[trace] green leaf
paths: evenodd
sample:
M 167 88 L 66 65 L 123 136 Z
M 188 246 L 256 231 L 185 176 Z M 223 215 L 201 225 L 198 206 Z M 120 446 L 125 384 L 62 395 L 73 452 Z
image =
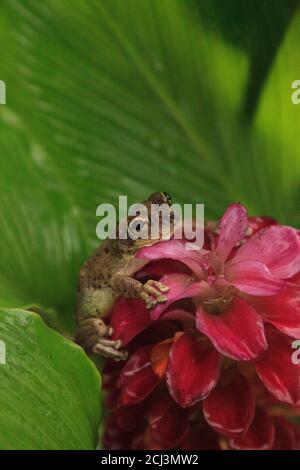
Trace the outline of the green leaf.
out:
M 0 364 L 1 385 L 0 390 L 0 449 L 95 449 L 97 442 L 100 413 L 100 377 L 96 369 L 80 348 L 47 327 L 37 314 L 15 309 L 0 309 L 0 340 L 4 342 L 6 347 L 6 364 Z
M 4 108 L 1 124 L 0 145 L 4 158 L 1 165 L 0 182 L 1 201 L 0 205 L 1 221 L 0 239 L 1 245 L 0 282 L 0 307 L 26 307 L 33 304 L 55 307 L 65 319 L 66 325 L 73 320 L 76 294 L 76 280 L 79 267 L 86 255 L 85 238 L 76 209 L 69 203 L 68 198 L 63 195 L 56 180 L 51 178 L 51 174 L 40 167 L 40 161 L 43 161 L 43 153 L 35 141 L 27 138 L 20 123 L 16 123 L 14 117 Z
M 226 0 L 226 9 L 224 6 L 224 0 L 209 0 L 211 1 L 194 0 L 201 16 L 205 15 L 207 21 L 211 28 L 220 30 L 225 40 L 241 48 L 246 52 L 249 58 L 249 68 L 248 77 L 243 106 L 243 110 L 249 119 L 255 112 L 259 99 L 269 72 L 285 34 L 299 5 L 299 0 L 292 0 L 288 2 L 285 0 L 251 0 L 251 2 L 236 0 Z
M 247 60 L 240 51 L 223 43 L 221 37 L 205 30 L 191 3 L 170 0 L 149 2 L 142 0 L 136 9 L 136 1 L 86 2 L 74 0 L 72 18 L 67 6 L 57 1 L 40 4 L 27 0 L 21 3 L 13 1 L 8 2 L 15 38 L 6 49 L 3 72 L 12 90 L 18 81 L 18 92 L 10 94 L 10 104 L 48 155 L 49 162 L 67 197 L 79 209 L 89 235 L 94 237 L 95 209 L 103 201 L 116 201 L 118 194 L 128 194 L 131 201 L 141 200 L 151 191 L 162 188 L 173 194 L 175 198 L 186 202 L 210 200 L 207 210 L 214 215 L 235 195 L 222 168 L 215 167 L 219 160 L 212 148 L 225 131 L 218 126 L 224 114 L 229 125 L 242 96 L 247 67 Z M 220 76 L 220 66 L 224 76 L 230 76 L 233 66 L 236 72 L 229 83 Z
M 275 211 L 279 214 L 282 221 L 300 227 L 300 213 L 299 209 L 300 195 L 300 157 L 300 141 L 299 137 L 300 105 L 293 104 L 291 99 L 293 91 L 292 83 L 300 78 L 300 59 L 299 52 L 300 30 L 300 11 L 299 8 L 282 43 L 275 60 L 263 93 L 253 128 L 252 142 L 257 156 L 264 154 L 264 158 L 260 162 L 261 172 L 260 179 L 265 188 L 264 194 L 269 197 L 267 204 L 275 206 Z

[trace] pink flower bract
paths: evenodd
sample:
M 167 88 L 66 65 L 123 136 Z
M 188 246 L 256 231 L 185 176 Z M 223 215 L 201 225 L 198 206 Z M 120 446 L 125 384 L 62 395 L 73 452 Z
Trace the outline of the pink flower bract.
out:
M 125 364 L 107 365 L 105 376 L 109 385 L 111 416 L 107 423 L 106 442 L 109 448 L 189 449 L 220 448 L 248 449 L 299 448 L 299 428 L 285 417 L 294 413 L 299 414 L 300 400 L 300 367 L 291 362 L 293 338 L 300 337 L 300 239 L 297 229 L 278 224 L 273 219 L 248 217 L 246 209 L 241 204 L 233 204 L 225 212 L 216 231 L 212 229 L 215 225 L 207 223 L 204 248 L 197 250 L 186 250 L 184 239 L 164 241 L 140 250 L 137 256 L 149 262 L 137 275 L 140 280 L 157 279 L 170 288 L 165 302 L 148 311 L 142 301 L 131 299 L 119 299 L 112 310 L 111 319 L 115 338 L 120 338 L 129 351 L 129 358 Z M 131 414 L 135 430 L 129 438 L 119 426 L 120 417 Z M 281 417 L 273 418 L 274 409 Z M 142 412 L 136 413 L 136 407 L 141 407 Z

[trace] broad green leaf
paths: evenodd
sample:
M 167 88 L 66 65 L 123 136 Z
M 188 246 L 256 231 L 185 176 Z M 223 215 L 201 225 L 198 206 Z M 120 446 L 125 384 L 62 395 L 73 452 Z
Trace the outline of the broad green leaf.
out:
M 249 71 L 242 110 L 246 113 L 245 117 L 250 118 L 255 112 L 266 80 L 269 72 L 285 34 L 299 5 L 299 0 L 292 0 L 288 2 L 284 0 L 253 0 L 249 1 L 233 0 L 212 0 L 208 1 L 198 0 L 193 0 L 201 16 L 205 16 L 208 25 L 212 28 L 220 30 L 225 40 L 241 48 L 249 55 Z
M 0 307 L 25 307 L 38 304 L 43 307 L 55 307 L 64 318 L 67 325 L 73 320 L 77 272 L 87 253 L 85 246 L 86 238 L 76 208 L 70 204 L 67 194 L 63 194 L 56 179 L 40 165 L 44 158 L 43 152 L 34 140 L 27 138 L 21 124 L 4 108 L 1 124 L 0 145 L 2 156 L 0 179 L 1 200 L 0 205 L 1 223 L 0 238 L 1 242 L 0 285 Z
M 205 29 L 191 2 L 169 1 L 140 1 L 138 9 L 136 1 L 90 1 L 74 0 L 72 16 L 67 5 L 59 1 L 40 3 L 28 0 L 23 2 L 7 1 L 9 17 L 13 19 L 11 40 L 6 50 L 3 72 L 12 90 L 18 75 L 18 93 L 10 93 L 10 104 L 48 155 L 54 171 L 70 200 L 80 208 L 90 236 L 94 236 L 95 210 L 98 204 L 104 201 L 116 201 L 118 194 L 128 194 L 131 200 L 141 200 L 151 191 L 161 188 L 173 193 L 175 198 L 186 202 L 210 200 L 207 210 L 216 216 L 229 200 L 238 196 L 228 183 L 225 158 L 217 153 L 224 139 L 226 128 L 231 125 L 242 97 L 247 68 L 247 60 L 244 53 L 224 43 L 221 36 Z M 230 72 L 235 69 L 234 78 Z
M 100 377 L 95 367 L 85 355 L 81 349 L 46 326 L 39 316 L 33 313 L 16 309 L 0 309 L 0 340 L 6 345 L 6 364 L 0 364 L 0 449 L 96 449 L 100 416 Z M 3 352 L 1 358 L 3 363 Z
M 300 79 L 300 57 L 299 53 L 300 35 L 300 11 L 299 9 L 282 43 L 266 85 L 264 91 L 254 125 L 252 139 L 257 155 L 265 154 L 260 163 L 261 167 L 260 183 L 265 185 L 265 193 L 268 197 L 268 204 L 277 204 L 276 211 L 281 214 L 281 220 L 300 227 L 300 212 L 299 208 L 300 196 L 300 140 L 299 136 L 300 122 L 300 105 L 293 104 L 291 99 L 293 91 L 292 86 L 293 81 Z M 258 158 L 255 164 L 259 165 Z

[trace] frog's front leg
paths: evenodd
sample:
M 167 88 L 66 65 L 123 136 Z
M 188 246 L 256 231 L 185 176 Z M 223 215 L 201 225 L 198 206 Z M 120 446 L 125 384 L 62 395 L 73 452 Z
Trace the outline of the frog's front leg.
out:
M 77 316 L 78 329 L 75 338 L 75 342 L 82 346 L 88 353 L 92 353 L 99 354 L 107 358 L 110 358 L 118 361 L 127 359 L 127 352 L 122 349 L 122 340 L 111 340 L 110 338 L 113 333 L 112 327 L 108 326 L 101 317 L 104 312 L 101 312 L 101 304 L 104 308 L 103 299 L 103 290 L 97 289 L 85 289 L 79 294 Z
M 153 280 L 149 280 L 144 284 L 128 275 L 115 275 L 111 280 L 112 286 L 119 294 L 129 298 L 138 298 L 144 301 L 147 308 L 152 308 L 158 303 L 163 303 L 167 301 L 167 296 L 163 295 L 169 291 L 169 287 L 165 285 L 158 281 Z

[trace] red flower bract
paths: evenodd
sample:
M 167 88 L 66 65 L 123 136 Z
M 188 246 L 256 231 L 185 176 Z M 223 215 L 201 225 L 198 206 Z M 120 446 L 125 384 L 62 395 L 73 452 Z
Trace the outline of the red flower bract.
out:
M 300 335 L 300 239 L 298 231 L 293 228 L 279 225 L 272 218 L 248 218 L 246 210 L 241 204 L 234 204 L 227 209 L 216 231 L 214 223 L 207 223 L 205 248 L 198 250 L 186 250 L 186 241 L 172 239 L 141 249 L 136 256 L 148 260 L 148 265 L 136 276 L 142 279 L 156 278 L 169 287 L 168 301 L 148 311 L 141 301 L 120 298 L 112 310 L 111 319 L 115 337 L 121 339 L 128 349 L 129 357 L 125 364 L 112 365 L 108 360 L 104 373 L 109 390 L 111 415 L 108 419 L 105 444 L 108 448 L 179 449 L 262 449 L 299 447 L 299 428 L 284 417 L 292 414 L 300 404 L 300 367 L 292 363 L 292 341 Z M 120 427 L 120 416 L 128 416 L 132 416 L 127 425 Z M 142 407 L 142 412 L 136 413 L 136 406 Z M 274 418 L 275 411 L 281 417 Z M 128 437 L 129 424 L 132 431 Z

